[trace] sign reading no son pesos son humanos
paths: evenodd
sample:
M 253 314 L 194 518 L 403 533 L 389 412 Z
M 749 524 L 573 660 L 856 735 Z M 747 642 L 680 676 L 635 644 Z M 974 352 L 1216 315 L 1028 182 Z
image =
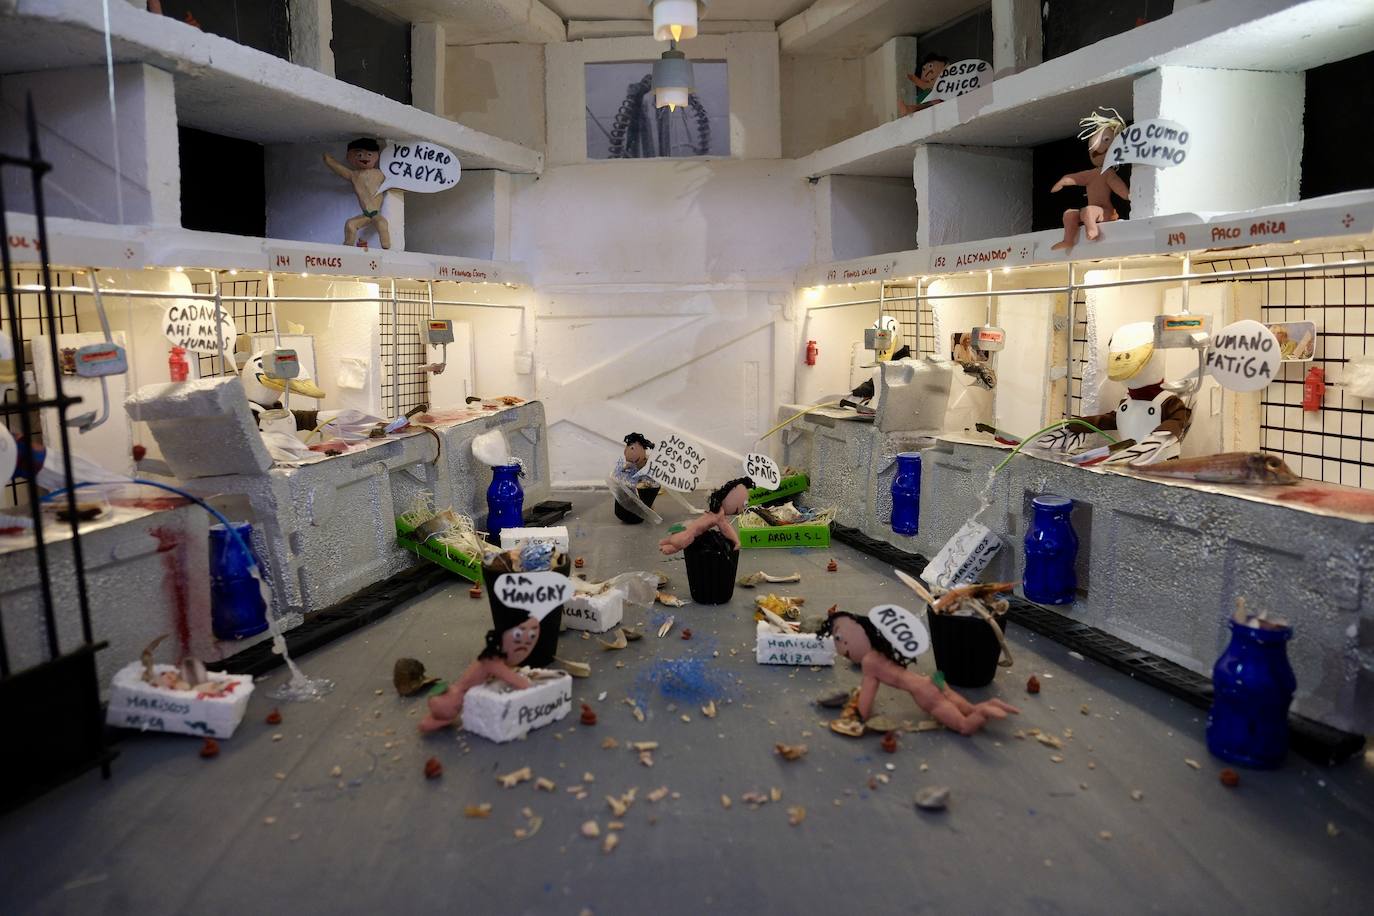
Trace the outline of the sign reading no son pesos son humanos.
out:
M 992 76 L 992 67 L 988 62 L 976 59 L 966 59 L 947 65 L 936 82 L 929 97 L 930 101 L 953 99 L 978 89 Z
M 1150 119 L 1130 125 L 1117 135 L 1109 148 L 1101 170 L 1128 164 L 1138 164 L 1159 168 L 1166 168 L 1182 165 L 1186 160 L 1190 147 L 1191 136 L 1187 128 L 1177 122 L 1163 119 Z
M 676 434 L 672 434 L 660 444 L 649 467 L 648 476 L 665 488 L 681 492 L 691 492 L 699 488 L 706 469 L 705 451 Z
M 919 618 L 907 609 L 894 605 L 882 605 L 870 609 L 869 619 L 877 629 L 891 644 L 898 655 L 910 660 L 916 659 L 928 649 L 930 644 L 929 635 Z
M 232 353 L 237 331 L 232 317 L 221 306 L 218 310 L 213 302 L 177 302 L 168 307 L 164 315 L 162 326 L 164 335 L 173 345 L 195 353 L 216 354 L 222 350 Z
M 533 571 L 520 573 L 506 573 L 496 578 L 494 585 L 495 598 L 502 604 L 518 610 L 524 610 L 537 619 L 541 620 L 556 608 L 565 603 L 573 594 L 572 582 L 565 576 L 554 571 Z
M 769 491 L 777 490 L 781 482 L 781 473 L 775 461 L 769 456 L 757 453 L 751 453 L 746 456 L 743 467 L 745 474 L 752 479 L 756 486 Z
M 421 141 L 393 142 L 387 144 L 380 158 L 379 167 L 385 178 L 380 190 L 398 189 L 424 193 L 442 191 L 455 186 L 459 179 L 461 168 L 458 158 L 450 151 L 437 145 Z
M 1242 320 L 1226 326 L 1215 333 L 1205 354 L 1205 371 L 1214 377 L 1222 387 L 1239 392 L 1251 392 L 1263 389 L 1277 376 L 1282 359 L 1282 351 L 1276 336 L 1268 327 L 1255 320 Z

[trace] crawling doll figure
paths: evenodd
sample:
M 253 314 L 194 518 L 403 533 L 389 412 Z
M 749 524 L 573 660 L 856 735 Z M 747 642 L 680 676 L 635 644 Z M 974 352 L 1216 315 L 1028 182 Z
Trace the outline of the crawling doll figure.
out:
M 1020 712 L 1017 708 L 997 698 L 974 704 L 947 686 L 906 668 L 908 662 L 900 657 L 893 647 L 868 618 L 845 612 L 832 612 L 818 631 L 818 637 L 833 636 L 836 652 L 861 666 L 863 678 L 857 702 L 857 712 L 861 719 L 869 718 L 880 684 L 907 692 L 919 706 L 946 727 L 963 735 L 970 735 L 978 731 L 991 719 L 1001 719 Z
M 530 680 L 514 670 L 526 660 L 534 648 L 540 633 L 540 621 L 532 615 L 501 630 L 495 629 L 488 631 L 482 652 L 457 681 L 451 683 L 443 693 L 428 699 L 429 714 L 419 724 L 420 732 L 431 733 L 455 723 L 461 715 L 464 699 L 469 690 L 493 679 L 504 681 L 517 690 L 522 690 L 531 686 Z
M 672 555 L 688 547 L 699 537 L 712 530 L 716 531 L 737 551 L 740 546 L 739 537 L 730 521 L 731 517 L 742 513 L 748 504 L 749 491 L 755 485 L 750 477 L 741 477 L 728 482 L 711 494 L 709 498 L 707 511 L 687 525 L 684 530 L 660 540 L 659 548 L 663 555 Z

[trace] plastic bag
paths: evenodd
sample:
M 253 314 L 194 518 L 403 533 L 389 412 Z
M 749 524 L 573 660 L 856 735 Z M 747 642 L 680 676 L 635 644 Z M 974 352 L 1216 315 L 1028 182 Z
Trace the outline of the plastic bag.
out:
M 1374 400 L 1374 356 L 1365 356 L 1350 361 L 1345 367 L 1343 384 L 1347 393 L 1355 397 L 1368 400 Z

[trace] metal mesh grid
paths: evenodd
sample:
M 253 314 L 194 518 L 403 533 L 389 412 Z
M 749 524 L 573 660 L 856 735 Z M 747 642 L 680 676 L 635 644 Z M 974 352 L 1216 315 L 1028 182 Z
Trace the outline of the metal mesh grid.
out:
M 1374 354 L 1374 317 L 1370 294 L 1372 273 L 1367 267 L 1338 272 L 1290 273 L 1269 277 L 1224 281 L 1255 285 L 1261 292 L 1261 321 L 1266 324 L 1289 321 L 1312 321 L 1316 326 L 1316 345 L 1312 362 L 1283 362 L 1278 378 L 1263 391 L 1261 405 L 1260 447 L 1281 455 L 1293 471 L 1307 479 L 1374 489 L 1374 402 L 1352 396 L 1341 385 L 1351 361 Z M 1359 248 L 1315 254 L 1278 255 L 1217 260 L 1196 266 L 1201 271 L 1369 259 L 1370 250 Z M 1320 411 L 1307 412 L 1302 409 L 1304 382 L 1311 366 L 1325 370 L 1325 394 Z
M 428 374 L 420 370 L 426 361 L 425 348 L 419 334 L 419 321 L 429 318 L 429 306 L 426 291 L 414 289 L 396 289 L 395 316 L 400 328 L 393 325 L 393 307 L 391 302 L 379 302 L 381 359 L 382 363 L 382 403 L 387 416 L 394 417 L 407 412 L 428 400 Z
M 911 347 L 914 356 L 922 352 L 921 327 L 920 323 L 922 312 L 927 311 L 915 298 L 917 291 L 915 284 L 904 284 L 884 285 L 884 295 L 887 300 L 884 304 L 884 313 L 897 319 L 900 324 L 899 345 L 904 344 Z
M 240 301 L 224 302 L 223 307 L 233 319 L 238 334 L 268 333 L 274 330 L 270 303 L 262 299 L 251 301 Z M 221 281 L 220 286 L 221 297 L 262 296 L 265 280 L 252 279 Z M 200 378 L 214 377 L 221 374 L 218 353 L 199 353 L 198 357 Z M 212 284 L 208 282 L 192 283 L 194 293 L 213 293 Z
M 20 335 L 25 345 L 30 345 L 34 337 L 42 335 L 46 329 L 46 313 L 42 294 L 34 292 L 16 292 L 19 310 Z M 78 333 L 80 329 L 78 318 L 76 296 L 69 294 L 55 294 L 52 299 L 56 312 L 59 333 Z M 0 508 L 27 504 L 24 488 L 14 481 L 7 481 L 0 493 Z M 36 270 L 14 270 L 9 281 L 15 286 L 42 284 L 42 273 Z M 55 287 L 75 286 L 86 281 L 79 273 L 53 271 L 52 276 Z M 19 415 L 7 413 L 2 419 L 11 434 L 18 436 L 21 429 Z M 11 333 L 5 314 L 0 310 L 0 332 L 7 340 Z M 6 404 L 18 401 L 14 388 L 7 386 L 3 391 L 3 399 Z M 36 412 L 31 415 L 33 428 L 37 430 L 41 426 Z M 32 359 L 26 359 L 25 363 L 31 372 Z
M 1083 369 L 1087 357 L 1088 329 L 1086 294 L 1083 289 L 1074 289 L 1074 320 L 1070 341 L 1070 365 L 1069 386 L 1072 416 L 1082 416 L 1084 412 L 1082 399 Z

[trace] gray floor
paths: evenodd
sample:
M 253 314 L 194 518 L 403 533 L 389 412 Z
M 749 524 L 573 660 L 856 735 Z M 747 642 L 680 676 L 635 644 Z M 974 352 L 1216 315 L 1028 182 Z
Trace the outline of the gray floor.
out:
M 380 623 L 301 660 L 308 673 L 336 679 L 339 689 L 323 703 L 284 705 L 282 726 L 262 723 L 273 703 L 256 693 L 244 723 L 216 760 L 201 760 L 198 739 L 140 734 L 121 742 L 113 780 L 88 775 L 0 820 L 0 910 L 9 913 L 536 913 L 1035 913 L 1367 911 L 1374 886 L 1374 763 L 1364 758 L 1327 771 L 1293 756 L 1279 772 L 1243 772 L 1239 789 L 1223 788 L 1203 742 L 1203 713 L 1015 627 L 1009 632 L 1017 662 L 989 689 L 1022 706 L 1024 714 L 970 739 L 939 731 L 904 735 L 895 755 L 881 752 L 877 738 L 849 739 L 828 732 L 811 698 L 858 682 L 849 665 L 816 671 L 755 665 L 749 591 L 739 590 L 729 607 L 682 607 L 670 638 L 648 637 L 617 654 L 565 632 L 561 655 L 593 663 L 593 677 L 575 682 L 574 696 L 595 706 L 600 723 L 584 728 L 575 717 L 507 746 L 453 733 L 421 740 L 414 730 L 422 700 L 397 698 L 389 683 L 394 658 L 416 655 L 438 673 L 456 673 L 473 657 L 487 623 L 487 606 L 457 584 L 428 595 Z M 750 551 L 740 571 L 802 572 L 803 582 L 777 591 L 806 596 L 808 607 L 865 610 L 881 601 L 911 601 L 887 570 L 845 546 L 825 551 Z M 615 523 L 605 494 L 575 493 L 568 524 L 594 578 L 632 569 L 665 570 L 686 593 L 682 564 L 657 555 L 655 529 Z M 674 706 L 647 682 L 668 660 L 698 657 L 707 682 L 727 691 L 714 720 L 687 702 Z M 612 820 L 604 796 L 639 788 L 614 852 L 578 834 L 584 820 Z M 498 786 L 494 776 L 526 766 L 557 783 L 556 793 Z M 927 784 L 952 788 L 951 808 L 933 816 L 913 809 L 912 794 Z M 885 693 L 878 710 L 899 720 L 922 717 L 908 697 Z M 1012 734 L 1035 727 L 1067 738 L 1060 752 Z M 804 761 L 784 763 L 771 750 L 777 741 L 809 745 Z M 654 767 L 644 768 L 625 743 L 658 740 Z M 740 796 L 777 787 L 783 798 L 752 809 Z M 637 723 L 624 697 L 650 695 L 647 721 Z M 433 754 L 445 765 L 441 780 L 423 779 L 421 766 Z M 516 839 L 527 809 L 543 821 L 532 837 Z M 494 809 L 486 820 L 464 818 L 464 806 L 486 802 Z M 41 736 L 5 736 L 8 754 Z M 1032 698 L 1022 688 L 1033 671 L 1045 689 Z M 583 801 L 564 791 L 593 774 Z M 645 796 L 660 785 L 675 793 L 654 804 Z M 666 613 L 657 607 L 627 620 L 650 622 Z M 788 826 L 791 806 L 805 807 L 804 823 Z

